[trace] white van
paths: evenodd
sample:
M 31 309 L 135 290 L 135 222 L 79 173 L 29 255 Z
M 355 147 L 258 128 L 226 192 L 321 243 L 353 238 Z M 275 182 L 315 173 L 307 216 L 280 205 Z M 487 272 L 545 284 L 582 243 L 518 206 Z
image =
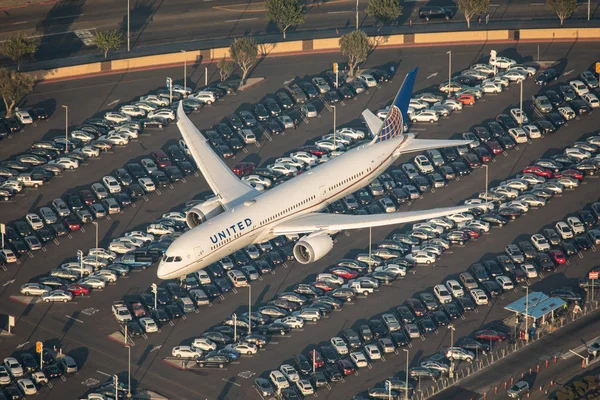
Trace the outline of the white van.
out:
M 243 129 L 238 132 L 242 140 L 245 144 L 251 144 L 256 143 L 257 138 L 255 134 L 249 129 Z
M 235 270 L 231 270 L 227 272 L 228 279 L 232 282 L 233 286 L 237 288 L 242 287 L 246 287 L 248 286 L 248 282 L 247 278 L 241 271 Z

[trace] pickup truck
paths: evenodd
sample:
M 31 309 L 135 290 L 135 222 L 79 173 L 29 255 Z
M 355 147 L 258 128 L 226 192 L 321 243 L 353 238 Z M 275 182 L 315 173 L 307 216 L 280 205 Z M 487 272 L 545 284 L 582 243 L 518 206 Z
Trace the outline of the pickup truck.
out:
M 33 177 L 29 174 L 21 174 L 16 177 L 16 178 L 18 182 L 22 183 L 23 186 L 28 187 L 32 187 L 36 188 L 42 185 L 43 185 L 44 181 L 41 179 L 37 179 Z
M 113 315 L 114 315 L 118 322 L 124 323 L 132 320 L 132 318 L 131 314 L 123 301 L 118 301 L 113 303 L 112 308 Z
M 367 295 L 374 292 L 374 288 L 373 285 L 367 282 L 351 280 L 348 284 L 343 285 L 342 287 L 353 289 L 357 294 L 363 295 Z

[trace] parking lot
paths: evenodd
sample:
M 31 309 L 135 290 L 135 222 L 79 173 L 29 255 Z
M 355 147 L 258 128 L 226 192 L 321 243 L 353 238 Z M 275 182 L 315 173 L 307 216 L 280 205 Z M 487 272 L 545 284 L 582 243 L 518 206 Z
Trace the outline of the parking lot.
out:
M 372 298 L 360 299 L 329 318 L 270 344 L 265 352 L 232 365 L 225 371 L 180 372 L 162 362 L 174 346 L 187 341 L 246 304 L 246 290 L 242 289 L 204 309 L 144 340 L 136 340 L 132 350 L 132 381 L 139 387 L 154 388 L 166 396 L 176 398 L 253 398 L 257 394 L 251 386 L 253 378 L 319 342 L 337 334 L 343 328 L 360 325 L 360 321 L 402 303 L 406 297 L 464 269 L 487 254 L 502 252 L 505 245 L 522 235 L 535 233 L 545 224 L 559 219 L 597 198 L 597 183 L 591 178 L 576 191 L 554 199 L 544 208 L 532 211 L 515 222 L 447 255 L 433 267 L 418 267 L 415 274 L 384 288 Z M 154 270 L 133 274 L 103 291 L 67 304 L 24 306 L 7 299 L 23 283 L 59 264 L 67 257 L 74 257 L 77 249 L 94 247 L 94 229 L 86 227 L 85 232 L 75 232 L 72 239 L 62 238 L 59 245 L 50 244 L 45 251 L 23 258 L 20 266 L 10 265 L 4 274 L 2 295 L 7 313 L 19 316 L 15 336 L 4 341 L 1 347 L 6 355 L 22 343 L 26 349 L 37 340 L 55 340 L 83 366 L 78 374 L 51 389 L 54 396 L 78 396 L 87 390 L 79 383 L 106 380 L 105 374 L 126 377 L 127 353 L 121 346 L 106 339 L 118 328 L 109 310 L 112 301 L 147 290 L 156 279 Z M 44 85 L 30 97 L 29 103 L 41 103 L 53 97 L 58 110 L 48 122 L 18 135 L 44 135 L 47 129 L 64 129 L 59 104 L 70 104 L 70 118 L 77 123 L 116 100 L 124 101 L 162 85 L 166 74 L 177 76 L 180 70 L 141 73 L 116 79 L 112 77 Z M 54 179 L 48 187 L 28 191 L 12 203 L 0 205 L 4 221 L 52 200 L 71 188 L 97 181 L 118 166 L 176 142 L 178 135 L 173 125 L 102 157 L 75 171 L 67 171 L 64 178 Z M 205 109 L 191 117 L 199 128 L 209 127 L 242 105 L 256 102 L 265 94 L 274 92 L 293 76 L 324 71 L 334 58 L 331 54 L 298 58 L 266 60 L 256 69 L 255 75 L 268 77 L 260 85 Z M 207 190 L 201 177 L 191 177 L 184 183 L 179 183 L 118 215 L 99 223 L 100 244 L 107 244 L 113 236 L 142 225 Z M 277 268 L 275 274 L 253 283 L 253 303 L 257 306 L 296 283 L 304 281 L 344 255 L 356 253 L 368 246 L 368 231 L 337 235 L 337 245 L 329 255 L 315 264 L 302 267 L 292 261 L 287 268 Z M 571 122 L 557 133 L 529 144 L 489 165 L 490 183 L 511 176 L 537 157 L 565 147 L 584 134 L 594 132 L 598 115 L 593 114 Z M 424 137 L 445 138 L 458 134 L 518 103 L 518 87 L 513 86 L 509 91 L 496 96 L 487 96 L 474 106 L 432 125 L 417 125 L 415 131 Z M 242 160 L 261 162 L 277 157 L 330 130 L 333 124 L 332 114 L 325 108 L 321 117 L 246 153 L 240 153 L 232 163 Z M 400 76 L 414 66 L 421 66 L 418 89 L 440 81 L 445 72 L 431 67 L 431 49 L 407 51 L 393 50 L 376 52 L 368 64 L 376 66 L 400 60 Z M 429 194 L 405 209 L 422 209 L 455 204 L 484 189 L 484 171 L 480 168 L 471 175 L 440 190 L 445 196 Z M 329 392 L 332 398 L 348 398 L 403 367 L 403 356 L 389 358 L 384 367 L 376 365 Z M 366 106 L 375 111 L 391 100 L 401 82 L 397 79 L 337 109 L 338 126 L 353 121 Z M 586 45 L 555 45 L 541 52 L 545 60 L 560 60 L 568 52 L 569 62 L 566 70 L 573 76 L 594 61 L 585 59 Z M 506 313 L 497 304 L 486 313 L 471 314 L 455 333 L 455 337 L 466 334 L 486 323 L 502 317 Z M 432 353 L 449 340 L 444 331 L 411 348 L 411 358 Z M 478 60 L 478 49 L 453 48 L 453 67 L 457 71 Z M 579 277 L 593 265 L 593 252 L 581 259 L 575 257 L 570 266 L 562 272 L 568 277 Z M 16 136 L 3 142 L 2 157 L 26 148 L 25 138 Z M 554 287 L 562 277 L 560 271 L 533 286 L 540 290 Z M 528 80 L 524 86 L 524 98 L 528 98 L 540 89 Z M 434 49 L 437 65 L 445 65 L 445 49 Z M 390 229 L 373 229 L 373 243 L 380 241 Z M 538 49 L 534 45 L 516 49 L 527 57 Z M 192 80 L 203 82 L 200 69 L 192 75 Z M 289 72 L 282 76 L 279 71 L 285 66 Z M 512 299 L 498 301 L 503 305 Z

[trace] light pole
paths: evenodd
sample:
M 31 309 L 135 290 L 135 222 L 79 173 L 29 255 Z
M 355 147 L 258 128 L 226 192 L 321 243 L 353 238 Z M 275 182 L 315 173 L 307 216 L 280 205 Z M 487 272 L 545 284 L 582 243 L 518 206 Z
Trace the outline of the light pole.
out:
M 337 111 L 336 105 L 332 105 L 333 111 L 333 138 L 334 150 L 336 150 L 337 149 L 336 144 L 336 134 L 337 116 Z
M 409 400 L 408 393 L 409 371 L 409 350 L 407 349 L 403 349 L 404 352 L 406 352 L 406 364 L 405 383 L 405 388 L 404 386 L 405 394 L 405 400 Z
M 370 225 L 369 230 L 369 260 L 368 271 L 371 272 L 372 272 L 372 232 L 372 228 Z
M 127 50 L 129 53 L 130 49 L 130 0 L 127 0 Z
M 68 153 L 68 111 L 68 106 L 64 105 L 61 106 L 64 108 L 65 108 L 65 153 Z
M 385 384 L 388 390 L 388 399 L 391 400 L 392 400 L 392 388 L 391 381 L 386 379 Z
M 170 103 L 171 105 L 172 103 L 172 79 L 169 77 L 168 76 L 166 80 L 167 82 L 169 87 Z
M 519 106 L 520 112 L 519 127 L 521 127 L 524 119 L 523 112 L 523 83 L 524 79 L 521 79 L 520 82 L 520 108 Z
M 152 286 L 152 291 L 154 294 L 154 309 L 157 310 L 157 285 L 154 283 L 152 283 L 151 288 Z
M 181 50 L 184 54 L 184 90 L 185 96 L 183 97 L 187 97 L 187 60 L 185 57 L 186 52 L 185 50 Z
M 588 0 L 588 11 L 587 20 L 590 21 L 591 15 L 591 0 Z
M 447 326 L 450 331 L 451 335 L 451 340 L 450 347 L 453 347 L 454 343 L 453 336 L 454 330 L 455 332 L 455 328 L 452 323 Z M 453 378 L 454 376 L 454 371 L 453 358 L 455 357 L 450 357 L 450 362 L 449 378 Z
M 237 341 L 237 317 L 236 313 L 234 313 L 232 314 L 234 325 L 234 335 L 233 340 L 234 338 L 234 343 L 238 342 Z
M 80 271 L 81 278 L 83 278 L 84 274 L 82 258 L 83 258 L 83 253 L 81 250 L 77 250 L 77 254 L 79 263 Z
M 451 69 L 452 61 L 452 51 L 450 50 L 446 52 L 449 56 L 448 72 L 449 76 L 448 86 L 449 90 L 449 95 L 451 91 L 451 75 L 452 67 Z
M 116 375 L 113 375 L 115 388 L 115 399 L 117 399 L 119 398 L 118 393 L 118 375 L 114 374 Z
M 97 221 L 92 221 L 92 223 L 95 227 L 95 246 L 96 260 L 96 264 L 95 266 L 97 269 L 98 265 L 98 225 Z
M 356 30 L 360 29 L 359 28 L 359 0 L 357 0 L 356 3 Z M 588 19 L 589 21 L 589 16 Z
M 128 340 L 128 326 L 125 322 L 124 346 L 127 347 L 128 351 L 128 392 L 127 397 L 130 398 L 131 396 L 131 388 L 130 390 L 131 384 L 131 374 L 130 353 L 130 346 Z
M 251 333 L 251 325 L 252 321 L 251 310 L 252 298 L 252 294 L 251 285 L 248 285 L 249 290 L 248 299 L 248 310 L 249 308 L 248 315 L 248 321 L 249 319 L 248 328 L 248 335 L 252 334 Z
M 485 169 L 485 187 L 486 205 L 486 213 L 488 210 L 488 205 L 489 199 L 488 194 L 489 176 L 489 169 L 488 171 L 489 166 L 487 164 L 483 164 L 483 166 Z
M 526 297 L 525 316 L 526 327 L 525 338 L 526 342 L 530 341 L 529 340 L 528 323 L 528 302 L 529 304 L 528 297 L 528 290 L 529 290 L 528 286 L 521 286 L 526 289 Z
M 312 355 L 313 355 L 312 365 L 313 373 L 314 375 L 316 368 L 316 349 L 313 349 Z

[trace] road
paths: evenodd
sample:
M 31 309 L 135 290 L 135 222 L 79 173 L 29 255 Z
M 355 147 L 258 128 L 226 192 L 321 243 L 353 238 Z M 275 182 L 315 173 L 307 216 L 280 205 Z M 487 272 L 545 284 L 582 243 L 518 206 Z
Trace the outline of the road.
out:
M 264 2 L 260 1 L 218 0 L 205 0 L 201 1 L 179 0 L 166 2 L 162 0 L 135 0 L 131 3 L 131 48 L 139 50 L 152 46 L 173 45 L 201 41 L 199 48 L 207 48 L 228 46 L 228 41 L 220 41 L 216 47 L 214 40 L 230 38 L 250 34 L 260 39 L 263 35 L 271 40 L 279 40 L 278 29 L 265 17 Z M 98 53 L 90 38 L 97 30 L 118 29 L 127 32 L 127 7 L 124 1 L 108 0 L 97 1 L 75 0 L 61 0 L 55 3 L 4 10 L 0 17 L 0 42 L 17 34 L 40 38 L 40 49 L 34 56 L 37 61 L 62 58 L 77 55 L 88 55 Z M 309 1 L 304 25 L 290 29 L 289 38 L 299 38 L 301 34 L 325 34 L 330 36 L 355 26 L 356 2 L 349 0 Z M 535 23 L 558 27 L 558 18 L 539 1 L 496 0 L 489 8 L 491 29 L 530 27 Z M 418 19 L 418 8 L 425 3 L 415 2 L 406 2 L 396 28 L 407 32 L 416 31 L 443 30 L 448 31 L 465 29 L 464 17 L 459 13 L 449 22 L 432 21 L 427 23 Z M 359 22 L 362 29 L 377 30 L 376 21 L 366 16 L 367 0 L 359 0 Z M 587 20 L 587 8 L 582 3 L 566 25 Z M 484 28 L 475 19 L 473 29 Z M 431 3 L 451 5 L 451 1 Z M 593 19 L 597 10 L 597 6 L 591 10 Z M 412 28 L 407 26 L 410 19 L 414 22 Z M 123 49 L 128 48 L 124 42 Z
M 257 395 L 250 386 L 252 380 L 237 377 L 242 372 L 259 375 L 297 354 L 351 326 L 402 303 L 407 297 L 463 270 L 472 262 L 501 252 L 507 243 L 537 231 L 545 225 L 579 209 L 597 198 L 597 181 L 590 180 L 576 191 L 554 199 L 546 208 L 533 211 L 506 227 L 496 230 L 464 248 L 456 248 L 434 267 L 417 269 L 416 274 L 382 289 L 371 298 L 360 300 L 327 319 L 268 346 L 267 350 L 224 371 L 181 372 L 162 362 L 173 346 L 190 340 L 234 311 L 242 311 L 247 301 L 246 290 L 232 294 L 171 327 L 167 326 L 147 340 L 138 340 L 131 350 L 133 383 L 138 387 L 151 388 L 170 398 L 184 399 L 253 399 Z M 127 353 L 123 347 L 106 337 L 119 328 L 110 313 L 110 303 L 118 299 L 130 300 L 156 282 L 155 270 L 136 273 L 87 298 L 79 298 L 75 303 L 27 306 L 8 299 L 21 285 L 75 255 L 76 250 L 93 247 L 95 233 L 90 228 L 35 254 L 33 259 L 24 258 L 21 266 L 12 265 L 0 277 L 1 283 L 14 282 L 0 287 L 0 297 L 4 312 L 17 316 L 16 336 L 0 341 L 1 354 L 8 355 L 25 342 L 27 351 L 36 340 L 43 340 L 46 346 L 58 345 L 75 358 L 81 367 L 80 372 L 43 393 L 46 398 L 76 398 L 88 389 L 82 382 L 104 381 L 107 375 L 118 373 L 122 382 L 127 376 Z M 60 110 L 62 104 L 69 104 L 71 124 L 79 123 L 87 117 L 106 109 L 108 103 L 125 101 L 162 85 L 166 74 L 180 79 L 181 69 L 167 69 L 42 85 L 27 99 L 29 104 L 50 103 Z M 60 195 L 69 188 L 88 184 L 129 161 L 174 142 L 178 136 L 173 126 L 104 156 L 45 188 L 30 192 L 14 203 L 0 205 L 0 220 L 7 221 Z M 314 74 L 324 70 L 336 59 L 333 55 L 267 59 L 256 68 L 255 75 L 268 77 L 259 86 L 222 102 L 192 117 L 200 129 L 208 127 L 236 109 L 253 103 L 282 86 L 282 82 L 296 75 Z M 368 231 L 337 235 L 334 250 L 317 263 L 305 266 L 294 263 L 253 284 L 253 309 L 296 283 L 309 280 L 345 254 L 354 254 L 368 245 Z M 106 245 L 110 238 L 148 222 L 207 189 L 202 178 L 193 178 L 160 196 L 151 196 L 149 201 L 99 223 L 100 241 Z M 495 182 L 510 176 L 534 159 L 563 148 L 583 135 L 597 129 L 598 117 L 596 113 L 570 123 L 557 133 L 502 157 L 490 166 L 490 181 Z M 470 129 L 473 125 L 492 118 L 507 106 L 518 104 L 518 88 L 514 87 L 498 96 L 492 96 L 438 124 L 414 127 L 422 137 L 447 138 Z M 441 75 L 426 79 L 434 73 L 446 74 L 447 48 L 376 51 L 368 61 L 369 67 L 400 61 L 399 76 L 418 65 L 422 65 L 416 90 L 423 90 L 442 80 Z M 263 163 L 329 131 L 333 116 L 325 109 L 319 118 L 291 133 L 251 150 L 245 158 Z M 456 204 L 484 188 L 483 169 L 438 191 L 445 195 L 429 194 L 403 210 L 423 209 Z M 348 398 L 403 369 L 404 358 L 390 357 L 386 364 L 379 364 L 323 394 L 330 398 Z M 555 44 L 541 48 L 541 60 L 558 60 L 568 57 L 565 71 L 573 70 L 565 79 L 589 67 L 593 60 L 594 44 Z M 338 123 L 356 125 L 356 118 L 365 106 L 375 111 L 390 101 L 400 84 L 398 79 L 388 84 L 338 108 Z M 469 316 L 457 329 L 456 338 L 507 316 L 501 307 L 522 294 L 512 293 L 487 310 Z M 52 128 L 56 134 L 64 128 L 62 111 L 57 111 L 46 124 L 33 128 L 1 148 L 2 158 L 25 147 Z M 545 290 L 581 275 L 595 263 L 595 257 L 591 254 L 573 259 L 570 266 L 532 285 L 537 290 Z M 453 48 L 453 67 L 457 72 L 489 52 L 490 47 L 466 46 Z M 411 363 L 449 343 L 447 332 L 442 331 L 411 348 Z M 536 45 L 521 45 L 508 49 L 496 48 L 504 55 L 530 60 L 537 51 Z M 373 242 L 377 243 L 389 232 L 389 228 L 373 230 Z M 531 81 L 524 85 L 525 99 L 538 90 Z M 190 79 L 193 83 L 203 82 L 202 70 L 194 70 Z

